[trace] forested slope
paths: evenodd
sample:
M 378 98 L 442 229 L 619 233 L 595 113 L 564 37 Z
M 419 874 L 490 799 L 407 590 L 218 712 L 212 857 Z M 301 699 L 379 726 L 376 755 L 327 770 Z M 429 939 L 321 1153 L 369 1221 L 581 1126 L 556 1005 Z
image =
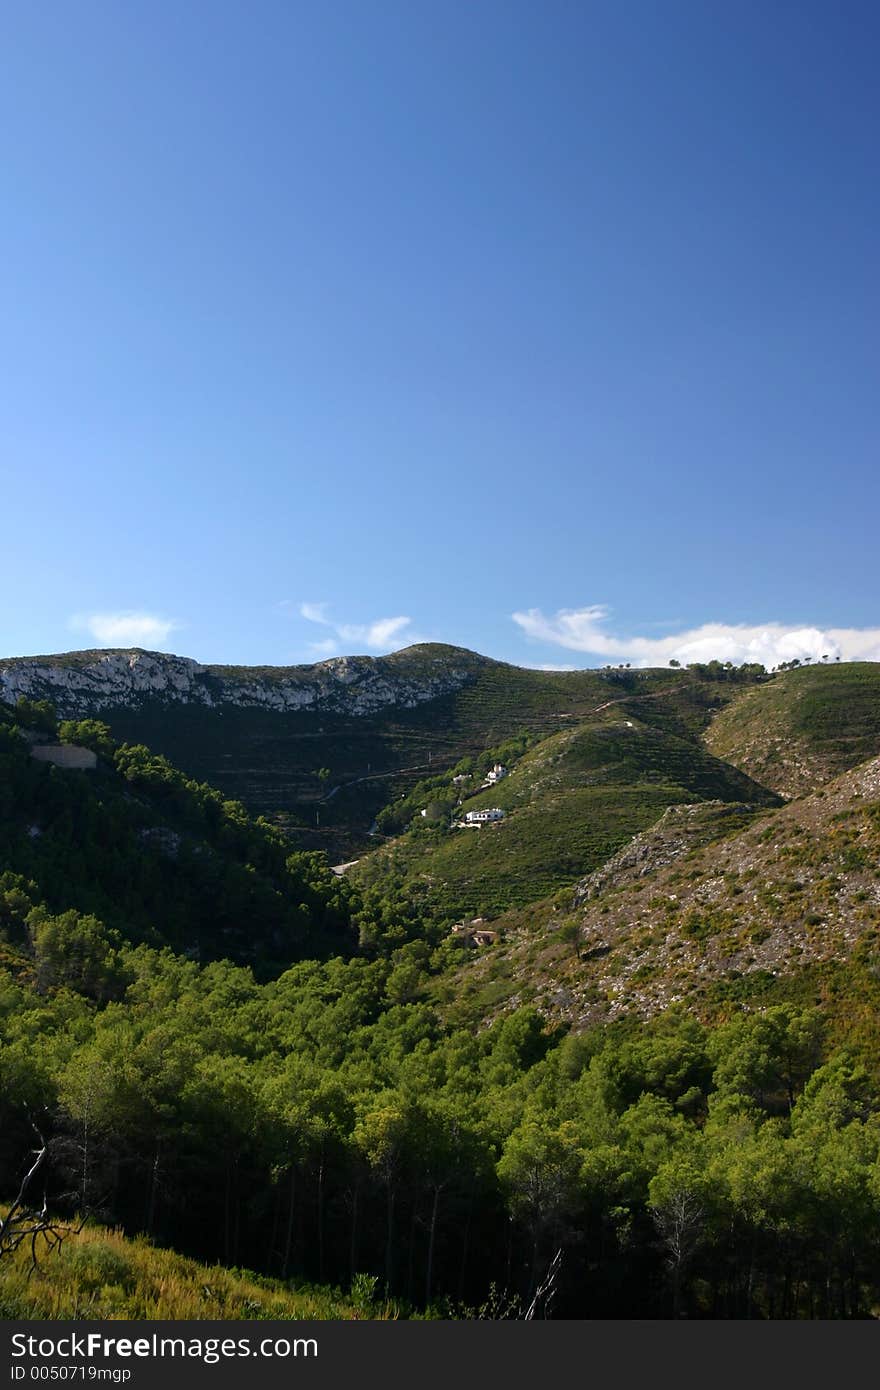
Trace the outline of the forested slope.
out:
M 262 987 L 246 969 L 219 964 L 203 967 L 142 947 L 121 949 L 128 982 L 123 999 L 102 1005 L 68 988 L 33 989 L 24 970 L 0 976 L 0 1187 L 9 1193 L 32 1144 L 30 1116 L 51 1127 L 50 1201 L 84 1207 L 205 1260 L 252 1267 L 278 1279 L 360 1286 L 363 1273 L 402 1299 L 455 1315 L 487 1303 L 491 1283 L 504 1291 L 503 1305 L 522 1310 L 556 1250 L 564 1252 L 556 1316 L 864 1316 L 880 1297 L 880 1092 L 876 1051 L 877 980 L 868 963 L 851 962 L 829 1003 L 819 980 L 797 1001 L 730 1007 L 704 1022 L 674 1009 L 639 1027 L 627 1022 L 577 1035 L 548 1031 L 538 1013 L 519 1008 L 485 1030 L 451 1027 L 421 998 L 402 1003 L 403 961 L 304 963 Z M 849 1018 L 842 1045 L 839 1030 L 854 999 L 863 1013 Z
M 56 914 L 72 909 L 96 917 L 123 939 L 169 946 L 197 959 L 224 957 L 254 963 L 262 973 L 272 972 L 305 955 L 320 956 L 354 945 L 344 885 L 332 876 L 319 856 L 291 854 L 284 837 L 267 823 L 250 819 L 242 806 L 189 779 L 142 745 L 116 745 L 105 726 L 96 721 L 66 722 L 60 730 L 69 744 L 88 744 L 98 752 L 94 771 L 72 770 L 33 760 L 31 739 L 56 739 L 52 711 L 23 702 L 18 710 L 0 707 L 0 870 L 32 882 L 32 894 Z M 7 922 L 14 939 L 23 940 L 24 922 Z

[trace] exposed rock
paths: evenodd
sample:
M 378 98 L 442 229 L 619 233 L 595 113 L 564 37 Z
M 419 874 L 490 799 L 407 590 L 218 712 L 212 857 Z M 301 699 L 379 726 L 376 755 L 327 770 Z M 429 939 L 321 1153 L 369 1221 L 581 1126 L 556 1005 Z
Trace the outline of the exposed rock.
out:
M 281 711 L 310 710 L 364 716 L 390 706 L 410 708 L 461 688 L 473 678 L 477 658 L 455 650 L 446 659 L 414 659 L 408 664 L 399 660 L 367 657 L 339 657 L 311 666 L 264 669 L 202 666 L 193 659 L 135 649 L 82 652 L 60 657 L 15 658 L 0 662 L 0 699 L 13 703 L 21 696 L 52 701 L 61 718 L 75 718 L 123 706 L 134 707 L 148 700 L 215 706 L 256 707 Z
M 575 905 L 580 906 L 608 890 L 648 876 L 670 865 L 683 856 L 730 832 L 740 829 L 755 814 L 755 808 L 745 803 L 711 801 L 669 807 L 653 827 L 637 835 L 602 866 L 580 882 L 574 892 Z
M 684 999 L 697 1011 L 720 985 L 739 979 L 794 976 L 806 967 L 844 960 L 862 950 L 880 975 L 880 757 L 876 757 L 807 796 L 770 811 L 715 802 L 676 806 L 581 884 L 573 921 L 578 931 L 577 953 L 541 920 L 520 912 L 503 930 L 502 939 L 491 960 L 496 984 L 507 980 L 510 992 L 494 999 L 487 1021 L 502 1016 L 523 983 L 535 990 L 546 1017 L 580 1030 L 627 1015 L 647 1018 Z M 487 957 L 478 957 L 467 965 L 472 978 L 489 983 Z
M 181 834 L 169 827 L 160 826 L 144 828 L 138 832 L 142 842 L 156 849 L 162 854 L 171 859 L 177 859 L 183 839 Z

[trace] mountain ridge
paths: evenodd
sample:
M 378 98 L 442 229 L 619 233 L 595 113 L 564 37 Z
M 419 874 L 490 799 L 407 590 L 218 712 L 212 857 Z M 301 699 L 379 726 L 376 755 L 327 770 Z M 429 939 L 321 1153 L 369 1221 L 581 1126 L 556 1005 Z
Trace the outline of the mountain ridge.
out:
M 44 656 L 0 659 L 0 697 L 12 703 L 20 696 L 51 700 L 64 718 L 130 705 L 150 698 L 209 707 L 228 705 L 289 711 L 308 710 L 368 714 L 392 705 L 408 708 L 461 688 L 476 672 L 493 662 L 466 649 L 421 643 L 386 657 L 340 656 L 305 665 L 255 667 L 202 664 L 191 658 L 139 648 L 90 649 Z
M 239 668 L 201 665 L 189 659 L 137 649 L 112 649 L 0 660 L 0 699 L 13 704 L 21 697 L 51 702 L 61 718 L 101 717 L 120 741 L 146 744 L 189 774 L 283 824 L 303 848 L 326 848 L 336 862 L 349 860 L 369 847 L 368 830 L 381 809 L 407 792 L 416 779 L 527 731 L 545 737 L 585 718 L 606 718 L 612 707 L 630 707 L 637 718 L 666 721 L 670 733 L 691 737 L 703 730 L 712 711 L 756 676 L 717 668 L 688 671 L 607 669 L 548 672 L 505 664 L 458 647 L 424 643 L 384 657 L 337 657 L 311 666 Z

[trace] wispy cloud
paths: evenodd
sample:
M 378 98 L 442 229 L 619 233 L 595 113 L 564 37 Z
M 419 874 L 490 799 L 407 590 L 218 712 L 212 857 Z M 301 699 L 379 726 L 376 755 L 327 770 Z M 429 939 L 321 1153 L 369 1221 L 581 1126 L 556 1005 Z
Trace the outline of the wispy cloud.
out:
M 151 647 L 164 643 L 170 634 L 182 626 L 177 620 L 146 612 L 129 610 L 125 611 L 74 615 L 67 624 L 72 631 L 86 633 L 102 646 L 120 647 L 141 646 Z
M 391 649 L 417 640 L 414 634 L 407 632 L 411 625 L 411 619 L 405 615 L 378 619 L 368 624 L 343 624 L 336 628 L 341 638 L 348 642 L 363 641 L 370 650 Z
M 365 624 L 338 622 L 327 615 L 329 606 L 325 603 L 303 602 L 299 604 L 299 614 L 308 621 L 331 630 L 336 635 L 310 643 L 312 654 L 327 657 L 346 647 L 350 651 L 360 648 L 373 652 L 386 652 L 420 641 L 419 637 L 412 629 L 412 618 L 405 616 L 379 618 Z
M 663 637 L 629 636 L 613 632 L 608 625 L 610 610 L 602 605 L 592 605 L 577 609 L 562 609 L 548 616 L 538 608 L 512 614 L 513 621 L 530 638 L 611 661 L 629 661 L 638 666 L 666 665 L 672 658 L 684 664 L 715 659 L 734 663 L 759 662 L 771 668 L 785 661 L 811 659 L 880 660 L 880 628 L 824 628 L 806 625 L 788 625 L 775 621 L 759 625 L 708 623 Z
M 309 621 L 320 624 L 329 625 L 329 621 L 326 616 L 326 612 L 328 607 L 327 603 L 312 603 L 304 602 L 299 605 L 300 614 Z
M 546 663 L 541 663 L 525 668 L 546 672 L 570 672 L 576 670 L 576 666 L 572 664 Z

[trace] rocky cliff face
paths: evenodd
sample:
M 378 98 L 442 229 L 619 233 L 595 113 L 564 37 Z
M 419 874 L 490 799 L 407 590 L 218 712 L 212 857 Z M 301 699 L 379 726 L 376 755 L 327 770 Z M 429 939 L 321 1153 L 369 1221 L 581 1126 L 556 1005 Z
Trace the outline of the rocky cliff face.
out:
M 461 688 L 471 680 L 479 657 L 451 648 L 448 655 L 433 655 L 432 650 L 415 648 L 391 658 L 339 657 L 315 665 L 265 669 L 204 666 L 188 658 L 139 650 L 103 650 L 44 657 L 8 659 L 0 663 L 0 699 L 13 703 L 21 696 L 52 701 L 60 717 L 75 718 L 121 707 L 137 707 L 147 700 L 218 707 L 226 705 L 285 711 L 315 710 L 350 715 L 366 715 L 391 706 L 410 708 Z

